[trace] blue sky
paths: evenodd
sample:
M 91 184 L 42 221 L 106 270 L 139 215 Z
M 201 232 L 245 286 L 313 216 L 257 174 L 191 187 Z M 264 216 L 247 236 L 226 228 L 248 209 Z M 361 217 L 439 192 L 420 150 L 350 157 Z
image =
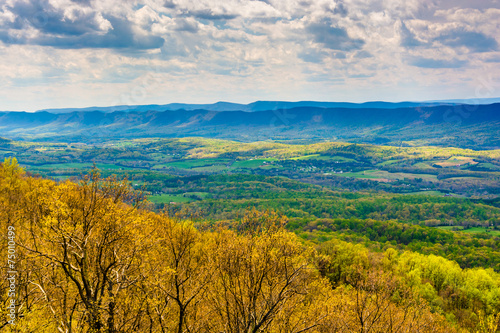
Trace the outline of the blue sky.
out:
M 227 1 L 205 0 L 150 0 L 146 1 L 40 0 L 20 1 L 6 0 L 0 7 L 0 110 L 33 110 L 56 107 L 108 106 L 125 104 L 208 103 L 222 100 L 245 103 L 257 100 L 289 100 L 354 101 L 385 100 L 389 101 L 500 97 L 500 56 L 498 32 L 500 28 L 500 2 L 496 0 L 485 1 L 441 0 L 344 0 L 340 1 L 298 0 Z

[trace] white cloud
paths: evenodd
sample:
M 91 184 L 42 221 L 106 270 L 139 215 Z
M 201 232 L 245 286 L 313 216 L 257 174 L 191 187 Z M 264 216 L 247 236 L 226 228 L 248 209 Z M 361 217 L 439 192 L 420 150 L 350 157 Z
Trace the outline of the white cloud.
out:
M 280 0 L 258 1 L 230 0 L 144 0 L 75 1 L 67 0 L 7 0 L 0 10 L 0 70 L 2 74 L 0 81 L 0 109 L 36 109 L 55 106 L 81 106 L 111 103 L 141 86 L 141 80 L 155 77 L 155 87 L 142 97 L 133 99 L 138 103 L 203 102 L 220 100 L 249 101 L 260 99 L 291 99 L 350 100 L 385 99 L 389 100 L 451 98 L 473 94 L 479 78 L 494 70 L 500 56 L 496 34 L 500 27 L 500 8 L 488 1 L 479 2 L 432 0 L 387 0 L 376 2 L 365 0 Z M 18 98 L 23 90 L 27 98 Z

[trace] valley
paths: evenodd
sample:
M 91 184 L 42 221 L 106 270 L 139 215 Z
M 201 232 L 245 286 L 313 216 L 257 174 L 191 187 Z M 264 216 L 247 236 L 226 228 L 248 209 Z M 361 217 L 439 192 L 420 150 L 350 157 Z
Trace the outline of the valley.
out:
M 265 255 L 298 247 L 311 252 L 310 257 L 300 259 L 329 284 L 326 290 L 345 293 L 352 303 L 341 305 L 358 312 L 353 302 L 355 293 L 365 292 L 375 298 L 377 291 L 363 287 L 365 283 L 386 286 L 398 280 L 399 288 L 389 291 L 390 298 L 402 291 L 406 293 L 401 302 L 410 302 L 414 297 L 422 302 L 422 311 L 436 316 L 429 332 L 444 324 L 443 332 L 474 330 L 485 322 L 494 323 L 498 304 L 495 297 L 500 288 L 500 150 L 495 140 L 497 124 L 469 120 L 471 131 L 461 136 L 437 136 L 428 132 L 433 126 L 442 133 L 452 129 L 430 125 L 405 131 L 406 140 L 393 140 L 402 133 L 385 126 L 383 137 L 374 137 L 372 130 L 342 128 L 344 135 L 326 135 L 314 128 L 315 135 L 293 132 L 276 139 L 248 136 L 238 125 L 232 129 L 239 135 L 214 135 L 203 137 L 203 128 L 193 136 L 145 135 L 117 132 L 95 132 L 90 127 L 88 135 L 54 135 L 59 129 L 41 126 L 21 137 L 8 130 L 0 140 L 0 159 L 5 161 L 0 169 L 0 204 L 5 212 L 16 212 L 14 216 L 37 216 L 49 209 L 49 225 L 70 213 L 72 220 L 85 222 L 89 207 L 113 198 L 110 210 L 95 211 L 98 229 L 103 222 L 115 229 L 113 213 L 138 226 L 137 230 L 124 233 L 121 237 L 147 237 L 148 257 L 157 258 L 155 242 L 160 239 L 182 243 L 187 232 L 197 239 L 188 248 L 203 247 L 212 260 L 221 260 L 232 245 L 222 245 L 227 238 L 237 243 L 240 250 L 266 243 Z M 218 281 L 224 281 L 225 273 L 215 266 L 199 264 L 220 275 L 200 288 L 207 292 L 214 292 Z M 405 316 L 404 304 L 390 300 L 387 306 L 393 306 L 398 316 Z M 429 323 L 430 317 L 416 317 L 416 321 L 403 319 L 402 324 Z M 290 239 L 285 247 L 268 250 L 272 242 Z M 205 311 L 215 311 L 204 297 L 197 299 Z M 64 224 L 61 230 L 52 229 L 43 232 L 65 235 Z M 151 286 L 153 272 L 141 276 Z M 169 235 L 164 236 L 156 223 L 163 223 Z M 153 298 L 134 288 L 134 295 L 143 295 L 150 302 Z M 409 131 L 419 131 L 427 140 L 411 135 Z M 158 279 L 173 283 L 167 273 Z M 461 294 L 462 303 L 456 304 L 455 293 Z M 324 281 L 309 277 L 308 284 Z M 131 221 L 126 219 L 130 211 L 136 215 Z M 273 267 L 289 264 L 273 261 Z M 331 302 L 344 299 L 336 294 Z M 487 287 L 478 279 L 492 282 Z M 390 320 L 396 320 L 391 314 L 383 314 Z M 325 321 L 321 325 L 333 327 L 331 322 Z M 189 265 L 191 254 L 182 265 Z M 220 240 L 211 244 L 210 236 Z M 164 263 L 154 263 L 158 270 Z M 257 260 L 252 268 L 263 264 Z M 22 229 L 27 236 L 31 229 Z M 295 253 L 290 260 L 299 260 Z M 47 228 L 43 223 L 35 228 Z M 49 251 L 52 245 L 42 245 Z M 181 274 L 190 274 L 188 268 Z

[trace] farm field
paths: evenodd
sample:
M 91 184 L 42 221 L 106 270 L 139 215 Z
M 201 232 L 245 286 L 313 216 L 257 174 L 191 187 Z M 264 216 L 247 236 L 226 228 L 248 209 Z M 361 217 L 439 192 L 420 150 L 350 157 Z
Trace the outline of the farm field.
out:
M 106 142 L 100 145 L 23 142 L 9 141 L 3 143 L 0 157 L 15 156 L 29 171 L 60 179 L 81 175 L 95 163 L 105 173 L 113 172 L 139 180 L 141 174 L 150 172 L 181 176 L 212 174 L 248 173 L 269 176 L 282 176 L 340 189 L 362 188 L 400 193 L 412 193 L 422 191 L 436 191 L 443 194 L 450 193 L 466 197 L 481 197 L 490 198 L 498 196 L 500 173 L 495 168 L 500 166 L 499 158 L 500 152 L 496 150 L 476 151 L 452 148 L 426 147 L 398 148 L 386 146 L 332 142 L 315 143 L 306 145 L 271 142 L 243 143 L 221 140 L 197 138 L 169 139 L 153 139 L 130 139 L 122 142 Z M 458 168 L 440 166 L 450 162 L 468 162 Z
M 488 234 L 494 236 L 500 236 L 500 230 L 497 230 L 489 228 L 479 227 L 475 227 L 464 229 L 464 227 L 460 226 L 455 226 L 457 227 L 451 226 L 440 226 L 439 229 L 452 231 L 455 230 L 460 230 L 460 231 L 465 233 L 480 234 Z

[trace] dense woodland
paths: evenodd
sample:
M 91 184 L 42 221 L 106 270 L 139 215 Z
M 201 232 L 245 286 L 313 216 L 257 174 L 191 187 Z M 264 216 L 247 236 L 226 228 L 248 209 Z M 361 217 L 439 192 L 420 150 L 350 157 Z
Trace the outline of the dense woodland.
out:
M 14 159 L 8 159 L 0 166 L 0 220 L 2 231 L 2 257 L 7 258 L 7 244 L 14 231 L 17 248 L 15 265 L 18 272 L 15 297 L 18 318 L 15 326 L 7 325 L 7 307 L 2 305 L 2 330 L 13 332 L 310 332 L 497 332 L 500 316 L 500 274 L 489 268 L 462 268 L 454 261 L 437 256 L 391 247 L 381 251 L 335 238 L 322 242 L 307 241 L 286 229 L 302 226 L 273 210 L 246 209 L 240 218 L 219 220 L 187 219 L 168 210 L 153 212 L 153 206 L 146 201 L 142 192 L 134 190 L 127 181 L 101 177 L 95 169 L 78 182 L 59 182 L 26 175 Z M 356 226 L 356 220 L 321 219 L 317 225 L 340 230 L 345 223 L 355 224 L 348 228 L 358 233 L 362 227 L 374 230 L 382 225 L 395 229 L 392 222 L 373 222 L 371 226 Z M 7 305 L 9 282 L 2 278 L 0 302 Z M 451 234 L 439 234 L 430 240 L 437 243 L 454 241 Z M 403 239 L 406 231 L 423 232 L 425 227 L 407 224 L 408 229 L 395 236 Z
M 0 209 L 5 257 L 13 232 L 17 243 L 17 326 L 1 323 L 3 329 L 20 332 L 369 332 L 496 332 L 500 315 L 500 218 L 499 189 L 500 151 L 429 147 L 397 147 L 335 142 L 303 143 L 255 142 L 249 143 L 199 138 L 107 141 L 96 145 L 77 143 L 37 143 L 4 140 L 0 142 L 0 156 L 8 157 L 0 170 Z M 10 300 L 4 295 L 0 301 L 7 305 Z M 3 281 L 2 289 L 9 290 L 8 281 Z M 19 168 L 15 156 L 26 169 Z

